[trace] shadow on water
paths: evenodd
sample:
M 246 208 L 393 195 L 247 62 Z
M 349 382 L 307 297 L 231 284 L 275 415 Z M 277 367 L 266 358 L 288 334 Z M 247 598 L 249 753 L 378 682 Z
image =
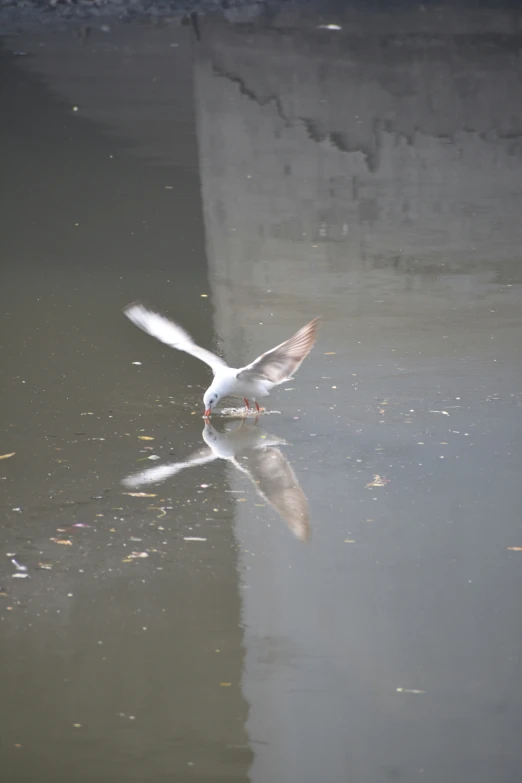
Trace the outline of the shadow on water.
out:
M 0 575 L 2 710 L 0 758 L 6 782 L 212 780 L 300 783 L 363 781 L 514 783 L 521 765 L 518 733 L 522 704 L 516 685 L 520 659 L 520 524 L 522 264 L 522 146 L 519 16 L 480 7 L 457 10 L 426 4 L 406 13 L 333 6 L 322 14 L 298 5 L 198 17 L 198 25 L 94 25 L 86 38 L 48 31 L 3 40 L 0 141 L 4 150 L 1 315 L 4 419 L 0 467 L 3 518 Z M 172 352 L 129 326 L 120 309 L 138 297 L 174 314 L 199 345 L 223 351 L 233 367 L 275 344 L 318 311 L 324 314 L 320 340 L 292 384 L 278 391 L 276 436 L 247 425 L 233 432 L 205 427 L 202 453 L 199 408 L 209 378 L 198 361 Z M 274 520 L 274 509 L 302 539 L 308 528 L 308 497 L 314 531 L 305 547 Z M 121 479 L 130 472 L 147 492 L 122 491 Z M 257 494 L 243 501 L 247 474 Z

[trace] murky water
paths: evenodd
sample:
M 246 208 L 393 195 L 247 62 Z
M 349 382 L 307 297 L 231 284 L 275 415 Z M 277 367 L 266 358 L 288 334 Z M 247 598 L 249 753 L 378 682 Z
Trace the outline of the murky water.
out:
M 209 17 L 200 22 L 201 41 L 190 27 L 127 27 L 4 38 L 1 53 L 2 236 L 1 353 L 4 392 L 1 454 L 15 454 L 0 461 L 2 508 L 0 579 L 1 761 L 5 783 L 194 780 L 376 783 L 380 781 L 514 783 L 519 773 L 521 614 L 522 525 L 520 520 L 522 263 L 522 168 L 519 41 L 507 16 L 426 13 L 389 19 L 358 14 L 330 19 L 285 12 L 244 24 Z M 179 320 L 199 342 L 239 365 L 275 345 L 316 314 L 323 316 L 318 344 L 294 380 L 272 395 L 257 424 L 217 416 L 204 428 L 201 397 L 210 379 L 205 365 L 156 342 L 127 322 L 120 309 L 137 298 Z M 342 31 L 316 29 L 333 20 Z

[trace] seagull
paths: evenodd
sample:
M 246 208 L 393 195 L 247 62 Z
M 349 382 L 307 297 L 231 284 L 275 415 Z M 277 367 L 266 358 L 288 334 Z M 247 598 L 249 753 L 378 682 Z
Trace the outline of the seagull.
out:
M 259 413 L 258 399 L 267 396 L 275 386 L 291 379 L 314 345 L 318 326 L 319 318 L 314 319 L 300 329 L 289 339 L 261 355 L 251 363 L 241 368 L 232 368 L 220 357 L 194 343 L 191 337 L 181 326 L 161 315 L 148 309 L 138 302 L 128 305 L 124 310 L 125 315 L 138 327 L 167 345 L 186 352 L 205 362 L 213 370 L 214 380 L 203 396 L 205 418 L 210 417 L 211 412 L 220 399 L 228 396 L 242 398 L 248 410 L 252 401 Z
M 207 419 L 202 434 L 207 447 L 197 450 L 184 461 L 159 465 L 134 473 L 122 480 L 122 484 L 127 488 L 135 489 L 144 485 L 161 482 L 188 468 L 207 464 L 217 459 L 224 459 L 249 478 L 261 498 L 275 509 L 295 536 L 302 541 L 308 540 L 310 531 L 308 502 L 291 466 L 279 447 L 287 444 L 285 440 L 277 436 L 269 434 L 256 425 L 246 426 L 241 425 L 234 429 L 220 432 L 213 427 Z

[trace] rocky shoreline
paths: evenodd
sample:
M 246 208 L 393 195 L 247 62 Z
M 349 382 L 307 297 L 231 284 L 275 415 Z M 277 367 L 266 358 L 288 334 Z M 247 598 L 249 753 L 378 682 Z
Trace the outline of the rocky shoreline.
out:
M 253 0 L 0 0 L 0 34 L 12 34 L 43 25 L 48 26 L 60 26 L 93 22 L 106 18 L 117 18 L 123 21 L 156 21 L 165 23 L 179 21 L 180 17 L 193 13 L 237 8 L 244 10 L 249 7 L 253 9 L 265 6 L 266 3 Z

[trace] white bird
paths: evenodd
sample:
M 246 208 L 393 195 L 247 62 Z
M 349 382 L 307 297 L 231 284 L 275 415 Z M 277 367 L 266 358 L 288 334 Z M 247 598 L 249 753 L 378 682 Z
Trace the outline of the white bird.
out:
M 220 399 L 228 396 L 242 398 L 249 409 L 251 400 L 259 411 L 258 399 L 267 396 L 273 387 L 291 379 L 314 345 L 319 318 L 314 319 L 304 326 L 289 339 L 263 354 L 243 368 L 230 368 L 225 361 L 211 352 L 195 344 L 190 336 L 182 327 L 163 316 L 147 309 L 140 303 L 134 303 L 124 308 L 124 313 L 135 325 L 167 345 L 186 352 L 200 359 L 210 366 L 214 375 L 214 380 L 205 393 L 203 399 L 206 417 L 210 416 L 212 410 Z
M 155 466 L 135 473 L 122 480 L 124 487 L 135 489 L 149 484 L 162 482 L 185 469 L 210 463 L 217 459 L 224 459 L 249 478 L 259 495 L 278 512 L 296 537 L 304 541 L 308 539 L 310 532 L 308 502 L 291 466 L 279 447 L 287 444 L 283 439 L 267 433 L 257 426 L 241 426 L 231 431 L 218 432 L 207 420 L 202 435 L 207 447 L 199 449 L 184 461 Z

